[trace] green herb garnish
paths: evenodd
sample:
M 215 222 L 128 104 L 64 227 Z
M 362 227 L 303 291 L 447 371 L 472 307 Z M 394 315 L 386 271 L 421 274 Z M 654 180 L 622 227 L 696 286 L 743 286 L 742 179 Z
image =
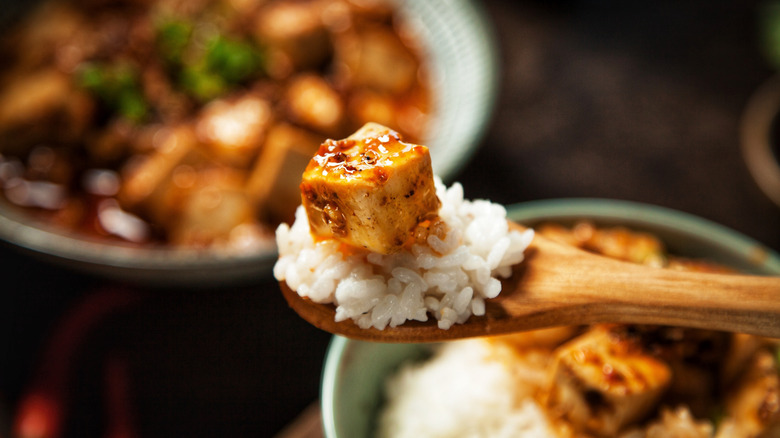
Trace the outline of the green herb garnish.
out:
M 182 63 L 183 55 L 189 44 L 193 31 L 193 26 L 191 22 L 185 20 L 175 19 L 169 19 L 161 22 L 157 27 L 156 44 L 158 50 L 161 56 L 170 64 L 178 65 Z
M 205 56 L 205 63 L 208 70 L 219 75 L 228 82 L 233 83 L 238 83 L 250 78 L 262 71 L 263 63 L 263 58 L 257 46 L 249 42 L 230 39 L 220 35 L 212 40 L 208 45 Z
M 261 49 L 251 40 L 232 38 L 218 32 L 212 35 L 199 35 L 199 28 L 190 21 L 174 18 L 168 18 L 160 21 L 157 27 L 156 48 L 168 65 L 168 72 L 178 87 L 190 96 L 201 102 L 207 101 L 227 93 L 236 87 L 262 74 L 264 70 L 264 58 Z
M 117 62 L 111 64 L 92 62 L 87 62 L 78 67 L 76 79 L 78 84 L 92 94 L 112 111 L 129 120 L 139 123 L 145 120 L 149 112 L 149 108 L 142 91 L 136 68 L 130 64 Z
M 220 76 L 201 67 L 185 67 L 180 71 L 179 82 L 181 87 L 186 93 L 200 101 L 207 101 L 226 93 L 229 88 L 229 84 Z

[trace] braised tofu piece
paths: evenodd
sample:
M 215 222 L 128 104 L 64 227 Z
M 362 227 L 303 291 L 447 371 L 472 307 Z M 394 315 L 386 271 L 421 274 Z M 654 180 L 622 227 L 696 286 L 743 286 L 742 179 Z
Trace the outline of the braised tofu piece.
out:
M 639 338 L 646 351 L 652 351 L 654 356 L 665 363 L 672 371 L 673 377 L 663 399 L 674 405 L 679 404 L 686 405 L 694 416 L 701 417 L 711 415 L 711 400 L 718 397 L 721 370 L 724 354 L 729 348 L 732 339 L 729 333 L 715 331 L 676 327 L 639 325 L 627 327 L 623 330 Z
M 329 33 L 321 18 L 322 8 L 320 2 L 280 2 L 269 5 L 257 17 L 255 25 L 255 35 L 259 42 L 269 49 L 269 73 L 277 77 L 284 77 L 295 71 L 306 69 L 314 69 L 321 65 L 328 60 L 332 52 L 332 46 Z
M 743 373 L 731 390 L 727 399 L 726 410 L 726 417 L 719 426 L 716 436 L 720 438 L 776 437 L 780 432 L 780 370 L 774 349 L 767 348 L 758 352 L 747 366 Z
M 708 420 L 697 420 L 686 407 L 679 407 L 673 411 L 667 408 L 663 408 L 659 419 L 651 423 L 644 432 L 643 438 L 712 438 L 713 426 Z
M 738 272 L 734 269 L 705 260 L 692 259 L 676 257 L 670 257 L 667 267 L 669 269 L 710 273 L 719 273 L 732 274 Z
M 159 190 L 163 182 L 171 178 L 174 170 L 197 146 L 197 138 L 191 125 L 181 125 L 160 134 L 160 145 L 149 155 L 129 163 L 122 170 L 122 178 L 124 182 L 119 194 L 120 202 L 126 206 L 134 206 L 144 202 L 155 192 Z
M 412 93 L 402 98 L 389 93 L 378 92 L 364 88 L 355 91 L 349 97 L 347 107 L 349 117 L 360 125 L 371 122 L 375 122 L 393 128 L 401 130 L 405 133 L 405 138 L 409 141 L 414 141 L 423 137 L 429 110 L 425 96 L 420 93 Z
M 21 126 L 31 125 L 44 119 L 47 114 L 61 109 L 66 103 L 71 91 L 69 77 L 54 70 L 45 70 L 25 76 L 17 77 L 3 90 L 0 109 L 0 126 L 5 131 Z
M 736 333 L 730 335 L 730 344 L 727 351 L 723 355 L 723 360 L 720 380 L 721 386 L 730 386 L 736 379 L 740 377 L 757 352 L 763 349 L 772 347 L 772 342 L 770 339 L 747 334 L 742 334 Z
M 661 267 L 666 265 L 666 249 L 659 239 L 647 233 L 633 231 L 622 227 L 598 228 L 589 222 L 583 220 L 570 229 L 557 224 L 545 224 L 538 228 L 538 232 L 547 237 L 570 245 L 575 246 L 616 259 L 653 266 Z
M 348 110 L 351 117 L 363 124 L 373 122 L 390 127 L 398 126 L 397 119 L 397 110 L 396 103 L 390 95 L 369 90 L 358 90 L 350 96 L 348 104 Z
M 329 140 L 322 144 L 304 172 L 301 185 L 302 201 L 308 215 L 312 234 L 336 239 L 353 246 L 384 254 L 397 252 L 409 241 L 416 227 L 422 222 L 436 217 L 440 203 L 436 195 L 430 157 L 427 147 L 403 142 L 396 132 L 377 124 L 368 124 L 346 139 L 338 141 Z
M 317 150 L 322 141 L 321 137 L 313 133 L 286 123 L 282 123 L 272 127 L 269 131 L 261 154 L 256 161 L 255 166 L 252 170 L 247 183 L 247 192 L 253 201 L 257 205 L 273 220 L 286 221 L 293 220 L 295 210 L 300 204 L 300 188 L 301 176 L 312 156 Z
M 125 119 L 120 118 L 110 121 L 103 131 L 97 133 L 89 138 L 85 141 L 84 148 L 90 159 L 97 163 L 103 164 L 106 166 L 118 161 L 135 149 L 138 144 L 149 141 L 148 137 L 151 130 L 143 127 L 140 128 Z
M 93 114 L 94 106 L 84 93 L 74 87 L 69 77 L 52 68 L 31 73 L 20 74 L 12 78 L 0 92 L 0 134 L 4 138 L 0 148 L 2 152 L 20 152 L 23 148 L 32 144 L 54 140 L 71 141 L 84 133 Z
M 506 344 L 518 350 L 533 349 L 541 349 L 551 351 L 572 338 L 580 330 L 575 326 L 562 326 L 544 329 L 532 330 L 504 335 L 491 336 L 490 340 Z
M 353 84 L 358 87 L 366 87 L 379 91 L 393 93 L 403 93 L 409 91 L 417 81 L 418 69 L 418 64 L 414 55 L 410 48 L 405 45 L 398 35 L 391 30 L 373 26 L 366 27 L 344 35 L 336 40 L 336 58 L 347 70 L 346 75 Z
M 198 136 L 210 152 L 221 162 L 240 167 L 246 167 L 252 162 L 262 144 L 266 131 L 272 120 L 272 113 L 270 104 L 265 100 L 259 97 L 251 95 L 246 95 L 234 100 L 221 100 L 213 101 L 205 107 L 200 116 L 197 127 Z
M 323 78 L 312 74 L 305 74 L 296 77 L 291 82 L 286 92 L 287 104 L 291 119 L 296 122 L 315 130 L 327 133 L 336 134 L 340 132 L 344 122 L 344 104 L 338 92 Z
M 216 244 L 224 246 L 230 241 L 233 230 L 241 226 L 254 226 L 254 210 L 243 188 L 244 181 L 240 173 L 221 168 L 214 168 L 201 171 L 197 180 L 187 194 L 183 202 L 179 218 L 170 231 L 170 240 L 175 244 L 189 246 L 208 246 Z
M 596 326 L 589 331 L 558 348 L 555 352 L 554 364 L 551 369 L 552 377 L 546 403 L 551 413 L 569 422 L 578 430 L 582 430 L 601 436 L 614 436 L 626 425 L 643 417 L 652 409 L 670 383 L 671 373 L 667 365 L 647 353 L 637 339 L 631 338 L 618 331 L 614 331 L 608 326 Z
M 4 73 L 10 70 L 23 71 L 30 71 L 48 63 L 55 63 L 62 64 L 62 58 L 67 58 L 56 52 L 68 51 L 72 57 L 73 52 L 72 47 L 77 44 L 80 52 L 88 51 L 89 47 L 79 36 L 90 31 L 93 24 L 88 19 L 79 9 L 78 5 L 60 1 L 40 2 L 35 8 L 24 8 L 28 12 L 22 17 L 22 22 L 15 32 L 11 32 L 12 26 L 7 27 L 4 37 L 0 42 L 0 49 L 3 55 L 12 55 L 10 62 L 4 66 Z M 67 65 L 61 65 L 63 72 Z

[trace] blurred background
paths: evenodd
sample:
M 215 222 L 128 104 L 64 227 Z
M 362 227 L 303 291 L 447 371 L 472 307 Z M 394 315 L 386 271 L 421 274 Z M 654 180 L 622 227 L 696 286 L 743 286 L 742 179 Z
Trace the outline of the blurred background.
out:
M 736 230 L 780 252 L 780 209 L 759 189 L 742 157 L 739 128 L 750 97 L 777 72 L 762 43 L 761 28 L 765 3 L 754 1 L 665 1 L 659 2 L 486 0 L 474 3 L 483 10 L 495 38 L 499 64 L 496 102 L 477 150 L 449 180 L 462 182 L 467 198 L 486 198 L 504 204 L 549 198 L 592 197 L 622 199 L 659 205 L 698 215 Z M 0 437 L 9 436 L 12 422 L 26 412 L 24 430 L 59 431 L 59 436 L 275 436 L 317 400 L 322 363 L 330 337 L 300 320 L 286 305 L 274 280 L 256 278 L 238 285 L 210 285 L 206 287 L 153 287 L 109 280 L 49 263 L 6 244 L 0 250 L 0 426 Z

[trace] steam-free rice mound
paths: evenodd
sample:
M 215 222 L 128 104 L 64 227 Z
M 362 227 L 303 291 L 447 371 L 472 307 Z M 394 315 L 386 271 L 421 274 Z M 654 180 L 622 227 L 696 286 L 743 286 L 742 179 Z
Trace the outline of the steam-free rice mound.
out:
M 509 230 L 504 206 L 484 200 L 465 201 L 462 187 L 458 182 L 447 188 L 437 177 L 435 183 L 437 195 L 441 202 L 439 217 L 450 227 L 444 239 L 431 234 L 424 244 L 413 244 L 409 250 L 387 255 L 352 248 L 346 252 L 338 241 L 331 239 L 315 239 L 311 234 L 305 210 L 299 206 L 293 226 L 282 224 L 277 228 L 276 237 L 280 256 L 274 268 L 276 280 L 283 281 L 300 295 L 319 303 L 333 303 L 336 307 L 336 321 L 352 318 L 361 328 L 397 326 L 408 320 L 426 321 L 432 315 L 440 328 L 447 329 L 456 323 L 463 323 L 472 315 L 484 315 L 485 300 L 494 298 L 502 291 L 500 279 L 511 275 L 513 266 L 523 260 L 523 253 L 533 238 L 533 230 Z

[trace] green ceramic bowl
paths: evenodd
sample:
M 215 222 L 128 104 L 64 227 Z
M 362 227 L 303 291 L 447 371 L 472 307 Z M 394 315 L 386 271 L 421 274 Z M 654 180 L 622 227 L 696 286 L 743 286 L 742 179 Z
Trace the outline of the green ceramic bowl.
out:
M 434 103 L 434 113 L 428 138 L 423 142 L 431 147 L 433 171 L 445 181 L 450 181 L 473 154 L 491 117 L 497 92 L 498 60 L 495 35 L 479 3 L 466 0 L 429 1 L 395 0 L 400 12 L 419 36 L 431 68 Z M 270 277 L 277 254 L 274 241 L 236 254 L 183 249 L 134 247 L 72 236 L 44 224 L 39 224 L 0 201 L 0 240 L 26 252 L 46 260 L 93 274 L 161 286 L 215 286 Z
M 564 199 L 532 202 L 514 205 L 508 208 L 510 218 L 529 227 L 546 220 L 568 225 L 580 219 L 588 219 L 601 226 L 621 225 L 655 234 L 664 241 L 671 252 L 681 255 L 704 258 L 733 267 L 745 272 L 760 275 L 780 275 L 780 256 L 758 243 L 730 229 L 691 215 L 659 207 L 629 202 L 593 199 Z M 384 344 L 363 342 L 334 337 L 328 350 L 322 378 L 321 399 L 324 430 L 327 438 L 369 438 L 375 424 L 376 414 L 382 402 L 383 382 L 402 362 L 422 358 L 430 352 L 430 344 Z

